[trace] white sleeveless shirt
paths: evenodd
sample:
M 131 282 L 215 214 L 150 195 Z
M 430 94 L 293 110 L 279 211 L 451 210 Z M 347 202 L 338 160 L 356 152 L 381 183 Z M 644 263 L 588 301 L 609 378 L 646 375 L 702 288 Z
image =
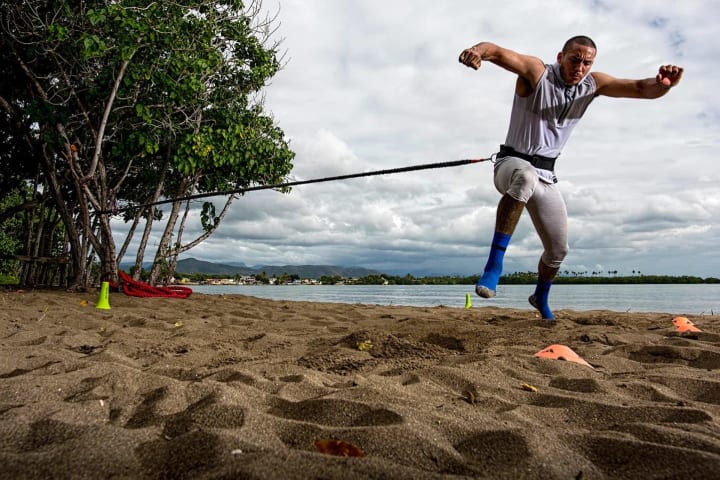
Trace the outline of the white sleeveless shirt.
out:
M 549 157 L 559 156 L 572 131 L 596 95 L 596 84 L 592 75 L 588 74 L 576 85 L 568 85 L 562 80 L 559 63 L 548 65 L 533 92 L 527 97 L 514 96 L 509 128 L 505 143 L 519 152 L 531 155 L 537 154 Z M 545 171 L 538 171 L 542 178 L 544 173 L 552 173 Z

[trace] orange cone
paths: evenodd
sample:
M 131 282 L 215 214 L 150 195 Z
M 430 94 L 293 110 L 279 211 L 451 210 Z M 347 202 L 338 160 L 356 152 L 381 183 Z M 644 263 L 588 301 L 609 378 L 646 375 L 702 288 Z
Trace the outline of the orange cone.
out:
M 580 364 L 593 368 L 590 364 L 583 359 L 569 347 L 563 345 L 553 344 L 535 354 L 534 357 L 563 360 Z
M 676 330 L 679 332 L 702 332 L 702 330 L 695 326 L 695 324 L 685 317 L 679 316 L 673 319 L 672 323 L 676 326 Z

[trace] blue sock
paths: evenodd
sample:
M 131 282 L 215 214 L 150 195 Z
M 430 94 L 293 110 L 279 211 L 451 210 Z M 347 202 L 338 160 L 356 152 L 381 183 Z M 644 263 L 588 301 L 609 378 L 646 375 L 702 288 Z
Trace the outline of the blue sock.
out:
M 484 272 L 477 284 L 485 287 L 491 290 L 496 290 L 499 279 L 502 273 L 504 256 L 512 235 L 505 234 L 500 232 L 495 232 L 488 260 L 485 267 Z
M 545 281 L 541 279 L 538 279 L 535 292 L 533 296 L 534 300 L 533 306 L 539 310 L 543 319 L 554 320 L 555 318 L 548 305 L 548 301 L 549 291 L 552 285 L 552 281 Z

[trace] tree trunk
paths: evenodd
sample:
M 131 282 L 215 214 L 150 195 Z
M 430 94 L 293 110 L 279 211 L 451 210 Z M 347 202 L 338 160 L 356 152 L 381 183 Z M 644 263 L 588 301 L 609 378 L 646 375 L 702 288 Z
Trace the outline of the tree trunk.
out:
M 169 279 L 174 277 L 176 272 L 178 257 L 178 252 L 182 243 L 182 238 L 184 231 L 184 227 L 188 216 L 190 211 L 191 202 L 188 200 L 185 206 L 185 210 L 181 221 L 178 227 L 178 231 L 175 243 L 173 249 L 170 253 L 170 260 L 168 264 L 168 275 L 167 273 Z
M 134 218 L 127 235 L 116 257 L 116 264 L 120 265 L 125 254 L 133 238 L 140 220 L 142 209 L 139 209 Z
M 164 231 L 161 237 L 150 274 L 149 283 L 154 286 L 157 283 L 161 273 L 161 269 L 166 265 L 166 261 L 171 250 L 170 246 L 174 229 L 179 215 L 180 207 L 182 202 L 178 200 L 173 202 Z M 180 198 L 194 182 L 184 180 L 181 184 L 178 189 L 176 194 L 176 198 Z
M 103 214 L 100 217 L 100 224 L 102 251 L 100 255 L 101 269 L 100 281 L 109 281 L 118 282 L 118 266 L 116 256 L 115 243 L 112 234 L 109 215 Z
M 156 208 L 154 205 L 149 207 L 147 216 L 147 220 L 136 256 L 135 267 L 132 273 L 133 279 L 138 280 L 140 277 L 145 252 L 152 228 L 155 215 Z M 157 202 L 164 188 L 166 175 L 170 162 L 171 154 L 168 150 L 161 171 L 161 175 L 150 202 L 151 203 Z
M 194 240 L 187 244 L 181 247 L 179 247 L 171 253 L 176 256 L 189 250 L 208 238 L 216 231 L 219 226 L 227 213 L 235 198 L 232 194 L 227 200 L 219 216 L 216 224 Z
M 227 200 L 215 224 L 200 236 L 186 245 L 182 246 L 182 237 L 186 220 L 188 216 L 191 202 L 187 202 L 185 213 L 178 228 L 178 233 L 174 248 L 167 253 L 170 259 L 168 267 L 168 276 L 171 277 L 175 275 L 179 255 L 189 250 L 211 236 L 214 231 L 216 231 L 227 212 L 234 199 L 232 194 Z
M 79 290 L 83 288 L 83 278 L 85 275 L 85 253 L 73 217 L 70 213 L 68 208 L 68 204 L 61 191 L 55 168 L 44 147 L 43 148 L 40 156 L 44 167 L 47 181 L 47 185 L 53 198 L 59 214 L 65 227 L 68 241 L 70 247 L 69 252 L 71 259 L 70 274 L 68 280 L 68 290 Z

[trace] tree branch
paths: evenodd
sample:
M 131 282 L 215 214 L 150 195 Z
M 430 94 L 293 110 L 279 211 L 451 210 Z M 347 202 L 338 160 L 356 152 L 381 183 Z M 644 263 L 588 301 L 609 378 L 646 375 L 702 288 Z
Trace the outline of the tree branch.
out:
M 94 176 L 96 168 L 100 158 L 104 133 L 111 110 L 125 72 L 130 62 L 129 58 L 128 60 L 124 60 L 119 71 L 104 110 L 97 136 L 94 150 L 89 171 L 81 181 L 85 182 Z

